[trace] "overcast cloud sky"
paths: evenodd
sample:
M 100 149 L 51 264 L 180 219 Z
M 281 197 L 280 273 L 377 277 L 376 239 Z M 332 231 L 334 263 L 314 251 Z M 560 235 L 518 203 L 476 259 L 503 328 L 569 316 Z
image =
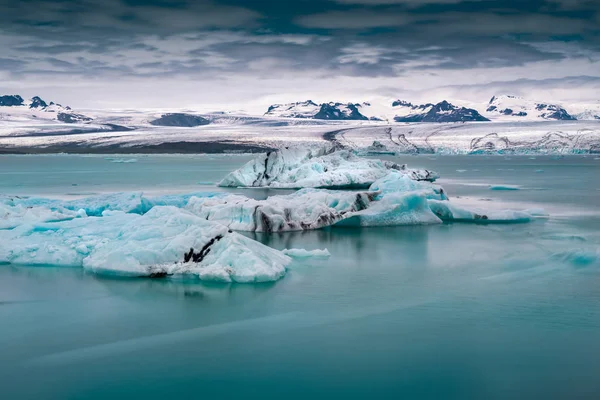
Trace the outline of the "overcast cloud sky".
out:
M 383 97 L 423 101 L 453 100 L 483 101 L 500 92 L 540 99 L 586 102 L 600 101 L 600 5 L 598 0 L 280 0 L 174 0 L 54 0 L 0 1 L 0 92 L 36 95 L 73 106 L 110 108 L 141 107 L 260 108 L 271 103 L 312 99 L 316 101 L 360 101 Z

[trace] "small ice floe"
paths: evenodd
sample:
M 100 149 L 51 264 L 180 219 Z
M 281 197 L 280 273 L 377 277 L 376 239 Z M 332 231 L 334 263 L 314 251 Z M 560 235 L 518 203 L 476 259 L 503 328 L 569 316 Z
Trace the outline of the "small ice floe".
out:
M 111 159 L 110 161 L 113 163 L 136 163 L 138 160 L 134 158 L 130 159 L 116 158 L 118 159 Z
M 299 249 L 294 248 L 290 249 L 286 249 L 282 250 L 282 253 L 293 258 L 327 258 L 331 256 L 330 252 L 326 249 L 317 249 L 313 250 Z
M 469 208 L 454 204 L 448 201 L 428 200 L 429 206 L 433 213 L 444 222 L 463 222 L 486 223 L 522 223 L 529 222 L 537 218 L 547 218 L 548 214 L 543 210 L 539 209 L 517 210 L 484 210 L 476 208 Z
M 467 172 L 467 170 L 465 169 L 457 169 L 456 172 L 461 173 Z
M 489 188 L 490 190 L 497 191 L 514 191 L 522 189 L 518 186 L 514 185 L 490 185 Z
M 535 173 L 542 173 L 545 171 L 541 169 L 537 169 L 536 171 L 535 169 Z

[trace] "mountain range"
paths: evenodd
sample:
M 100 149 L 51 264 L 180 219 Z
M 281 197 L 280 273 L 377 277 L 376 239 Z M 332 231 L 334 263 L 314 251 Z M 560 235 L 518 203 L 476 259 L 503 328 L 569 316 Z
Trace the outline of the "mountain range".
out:
M 510 95 L 492 96 L 487 104 L 471 104 L 467 107 L 453 104 L 445 100 L 438 103 L 414 104 L 408 101 L 399 99 L 383 104 L 376 105 L 370 102 L 356 103 L 349 103 L 333 102 L 318 104 L 310 100 L 295 103 L 277 104 L 270 106 L 264 116 L 284 118 L 296 118 L 334 120 L 365 120 L 407 122 L 413 123 L 422 122 L 456 122 L 489 121 L 497 120 L 504 121 L 568 120 L 600 120 L 600 103 L 586 105 L 578 104 L 564 105 L 548 102 L 541 102 Z
M 435 103 L 416 104 L 402 99 L 352 103 L 337 102 L 317 103 L 311 100 L 299 102 L 271 105 L 263 116 L 262 121 L 267 121 L 271 118 L 315 120 L 332 121 L 379 121 L 403 123 L 438 123 L 500 121 L 535 121 L 554 120 L 561 121 L 584 120 L 600 120 L 600 102 L 594 104 L 562 103 L 535 101 L 512 95 L 493 96 L 487 103 L 472 103 L 454 104 L 445 100 Z M 102 123 L 128 123 L 110 116 L 106 121 L 75 112 L 69 107 L 51 101 L 47 102 L 37 95 L 27 100 L 19 95 L 0 95 L 0 119 L 8 116 L 31 119 L 52 120 L 64 123 L 86 123 L 94 121 Z M 143 124 L 170 127 L 193 127 L 213 123 L 216 115 L 208 117 L 190 113 L 174 112 L 159 114 L 146 114 L 139 120 Z
M 0 95 L 0 107 L 10 107 L 10 112 L 20 114 L 29 115 L 35 118 L 55 120 L 66 123 L 88 122 L 93 120 L 90 117 L 73 112 L 69 106 L 65 106 L 51 101 L 47 102 L 37 95 L 27 100 L 19 95 Z

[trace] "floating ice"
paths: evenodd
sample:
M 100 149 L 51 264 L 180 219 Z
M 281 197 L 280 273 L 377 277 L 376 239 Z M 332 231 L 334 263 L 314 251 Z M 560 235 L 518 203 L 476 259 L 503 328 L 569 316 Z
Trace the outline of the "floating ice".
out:
M 81 267 L 94 272 L 133 276 L 150 276 L 157 277 L 180 273 L 197 275 L 200 279 L 230 282 L 257 282 L 277 280 L 283 276 L 291 259 L 282 253 L 229 230 L 225 226 L 207 221 L 184 210 L 169 206 L 156 206 L 143 215 L 126 213 L 119 211 L 104 211 L 103 216 L 59 222 L 23 225 L 11 230 L 0 231 L 0 263 Z
M 530 222 L 535 218 L 548 216 L 543 210 L 526 210 L 522 211 L 508 210 L 489 210 L 469 209 L 453 204 L 449 201 L 429 200 L 427 201 L 432 212 L 443 221 L 450 222 L 468 222 L 491 223 L 509 223 Z
M 135 163 L 139 160 L 135 159 L 126 159 L 119 158 L 115 159 L 107 159 L 109 160 L 113 163 Z
M 268 232 L 293 231 L 315 229 L 330 225 L 345 218 L 350 213 L 366 209 L 379 193 L 375 192 L 363 192 L 335 191 L 312 189 L 304 189 L 289 195 L 272 196 L 264 200 L 257 200 L 237 195 L 210 198 L 202 197 L 192 197 L 185 208 L 205 220 L 217 222 L 234 230 Z
M 190 198 L 194 196 L 212 197 L 215 196 L 225 196 L 221 193 L 201 192 L 186 194 L 167 195 L 155 197 L 149 197 L 145 196 L 140 192 L 131 192 L 127 193 L 117 193 L 90 197 L 68 201 L 52 199 L 29 197 L 10 197 L 0 198 L 0 203 L 11 207 L 38 208 L 42 208 L 62 214 L 68 215 L 72 211 L 84 210 L 87 216 L 101 216 L 104 211 L 122 211 L 128 213 L 144 214 L 155 206 L 162 206 L 169 205 L 181 208 L 185 206 Z
M 294 249 L 285 249 L 282 251 L 284 254 L 294 258 L 327 258 L 331 255 L 328 249 L 318 249 L 312 250 L 298 249 L 292 248 Z
M 353 226 L 355 227 L 380 226 L 420 225 L 441 223 L 442 222 L 432 211 L 429 207 L 425 194 L 417 192 L 401 193 L 386 193 L 381 200 L 371 203 L 370 207 L 362 211 L 353 213 L 346 218 L 337 223 L 336 226 Z
M 220 182 L 218 186 L 231 187 L 262 187 L 285 188 L 352 188 L 367 187 L 378 179 L 383 177 L 391 170 L 397 170 L 407 175 L 412 179 L 433 181 L 439 177 L 436 173 L 425 170 L 410 170 L 404 165 L 378 160 L 361 158 L 346 150 L 336 150 L 325 147 L 317 149 L 284 149 L 260 155 L 239 169 L 229 174 Z
M 381 192 L 383 196 L 389 193 L 400 192 L 404 193 L 413 192 L 419 192 L 424 194 L 429 199 L 446 200 L 448 199 L 442 187 L 432 183 L 424 181 L 417 181 L 398 171 L 390 171 L 388 174 L 374 182 L 369 188 L 369 190 Z
M 520 187 L 513 185 L 491 185 L 490 188 L 490 190 L 499 191 L 513 191 L 520 190 Z

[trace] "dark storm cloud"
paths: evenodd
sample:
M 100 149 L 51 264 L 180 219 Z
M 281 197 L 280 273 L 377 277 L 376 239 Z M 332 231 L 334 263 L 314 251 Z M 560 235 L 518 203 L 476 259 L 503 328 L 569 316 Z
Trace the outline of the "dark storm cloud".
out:
M 471 69 L 478 69 L 480 76 L 488 69 L 489 83 L 498 79 L 497 69 L 516 80 L 527 74 L 527 67 L 546 62 L 554 66 L 557 74 L 587 74 L 593 64 L 598 62 L 600 49 L 600 14 L 597 0 L 306 0 L 293 2 L 266 0 L 214 0 L 210 1 L 168 0 L 24 0 L 0 3 L 0 46 L 4 49 L 0 61 L 0 73 L 16 82 L 39 76 L 70 74 L 84 79 L 113 79 L 121 77 L 182 77 L 200 81 L 240 76 L 250 86 L 255 79 L 273 79 L 279 77 L 293 86 L 293 76 L 312 76 L 315 80 L 326 78 L 360 77 L 381 79 L 381 87 L 387 84 L 386 79 L 413 77 L 421 71 L 425 77 L 442 75 L 442 71 L 454 74 L 465 71 L 461 78 L 468 82 Z

